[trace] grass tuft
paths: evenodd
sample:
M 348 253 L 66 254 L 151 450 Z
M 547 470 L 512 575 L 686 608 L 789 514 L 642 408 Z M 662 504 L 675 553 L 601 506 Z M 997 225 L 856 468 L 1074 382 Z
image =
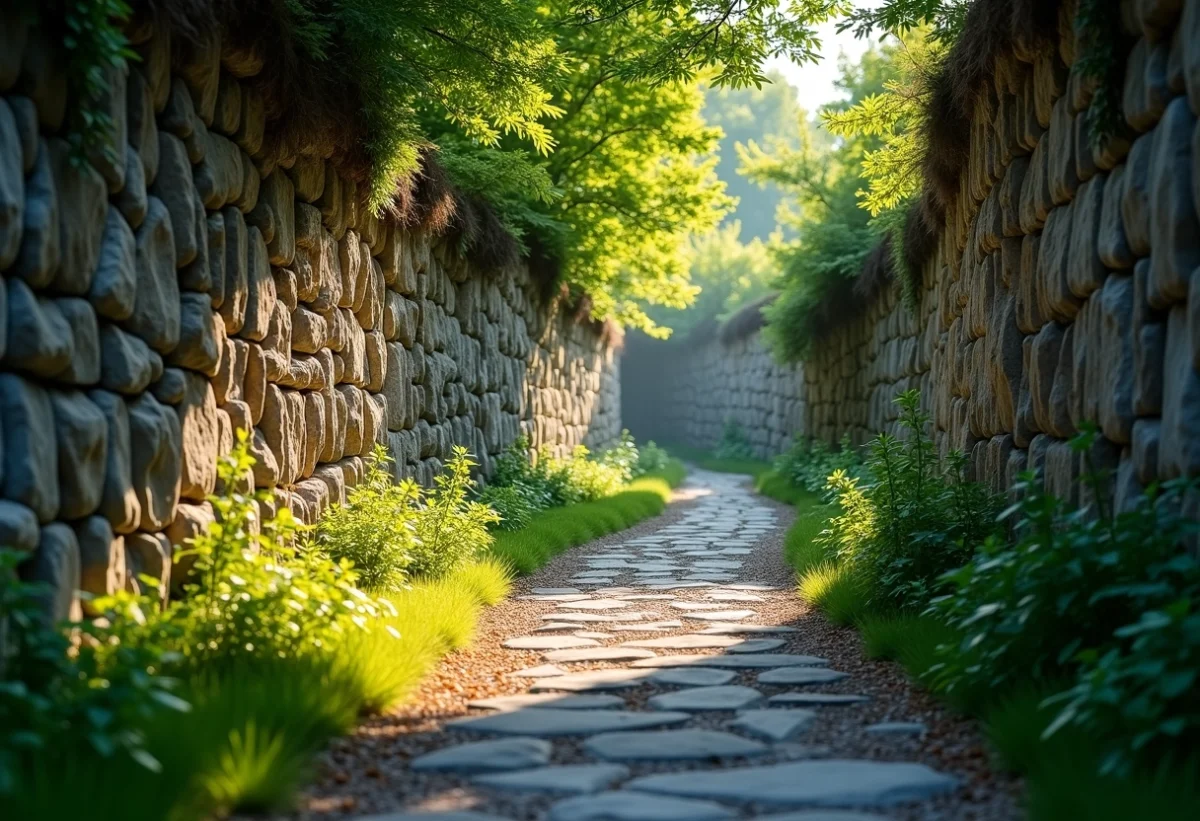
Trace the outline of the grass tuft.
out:
M 867 612 L 868 597 L 863 585 L 843 566 L 826 561 L 813 567 L 801 576 L 799 582 L 799 594 L 802 600 L 819 609 L 834 623 L 842 625 L 852 625 Z
M 776 470 L 772 469 L 756 475 L 755 488 L 758 493 L 784 503 L 793 505 L 797 507 L 818 501 L 816 496 L 805 489 L 795 486 L 789 476 L 781 474 Z
M 955 641 L 957 635 L 943 623 L 931 617 L 912 614 L 882 614 L 868 613 L 860 618 L 857 626 L 863 639 L 866 652 L 869 657 L 898 661 L 913 678 L 919 678 L 939 661 L 935 650 L 939 645 Z

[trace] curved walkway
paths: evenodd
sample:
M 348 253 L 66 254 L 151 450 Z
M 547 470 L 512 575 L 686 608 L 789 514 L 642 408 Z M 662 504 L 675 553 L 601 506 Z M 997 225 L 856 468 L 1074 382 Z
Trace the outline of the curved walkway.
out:
M 989 773 L 983 747 L 969 723 L 951 716 L 908 684 L 895 666 L 864 660 L 854 632 L 833 627 L 799 603 L 782 556 L 782 536 L 793 511 L 752 494 L 743 477 L 694 471 L 664 516 L 570 552 L 519 585 L 518 597 L 490 611 L 475 648 L 450 656 L 409 707 L 395 715 L 377 718 L 334 747 L 296 817 L 399 821 L 500 821 L 507 819 L 562 821 L 713 821 L 763 817 L 777 821 L 878 821 L 882 819 L 1006 819 L 1018 817 L 1015 783 Z

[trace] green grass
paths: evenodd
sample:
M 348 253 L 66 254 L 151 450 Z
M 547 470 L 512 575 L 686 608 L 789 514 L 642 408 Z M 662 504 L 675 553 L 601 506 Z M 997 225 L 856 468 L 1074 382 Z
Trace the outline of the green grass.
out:
M 955 632 L 939 621 L 930 617 L 912 614 L 880 614 L 867 612 L 859 617 L 857 624 L 868 657 L 898 661 L 912 677 L 919 678 L 937 662 L 936 648 L 940 645 L 956 640 Z
M 827 561 L 811 568 L 800 577 L 798 588 L 801 599 L 820 610 L 833 622 L 842 625 L 854 625 L 867 611 L 867 594 L 863 586 L 844 566 Z
M 503 531 L 496 533 L 492 553 L 499 560 L 520 574 L 532 573 L 565 550 L 610 533 L 627 528 L 662 511 L 670 497 L 672 488 L 682 482 L 686 472 L 682 464 L 675 460 L 661 472 L 640 477 L 629 484 L 625 490 L 603 499 L 544 510 L 536 514 L 528 526 L 517 531 Z
M 817 503 L 819 499 L 816 495 L 802 488 L 796 487 L 789 478 L 774 469 L 770 469 L 757 475 L 755 483 L 755 489 L 758 493 L 786 504 L 798 506 Z
M 681 445 L 671 445 L 665 447 L 672 455 L 678 459 L 694 463 L 700 468 L 716 472 L 742 474 L 758 477 L 772 470 L 772 466 L 770 462 L 754 459 L 723 459 L 713 456 L 710 451 Z

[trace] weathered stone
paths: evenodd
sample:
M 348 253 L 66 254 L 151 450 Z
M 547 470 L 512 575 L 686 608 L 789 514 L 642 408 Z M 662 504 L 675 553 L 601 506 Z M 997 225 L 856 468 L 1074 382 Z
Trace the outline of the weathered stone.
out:
M 132 590 L 149 594 L 151 589 L 142 590 L 142 576 L 150 576 L 153 581 L 153 589 L 157 590 L 160 600 L 165 603 L 170 589 L 172 570 L 172 546 L 163 534 L 137 532 L 124 537 L 127 569 L 127 584 Z
M 182 400 L 176 408 L 181 433 L 180 460 L 180 494 L 183 499 L 201 502 L 215 490 L 217 478 L 216 465 L 219 454 L 219 435 L 215 399 L 211 385 L 203 376 L 185 372 L 185 392 Z
M 58 514 L 60 503 L 59 481 L 53 411 L 49 393 L 37 384 L 17 375 L 0 373 L 0 429 L 3 433 L 3 496 L 30 508 L 42 523 L 52 521 Z
M 127 406 L 121 397 L 107 391 L 94 390 L 89 392 L 88 397 L 103 413 L 107 426 L 107 446 L 103 485 L 99 511 L 118 533 L 128 533 L 136 529 L 141 517 L 141 507 L 132 483 L 131 464 L 131 438 Z
M 133 229 L 139 228 L 145 218 L 148 208 L 148 195 L 145 171 L 141 159 L 130 145 L 126 145 L 124 149 L 125 173 L 124 187 L 111 198 L 114 205 Z
M 226 336 L 225 327 L 220 315 L 213 312 L 210 299 L 206 294 L 183 292 L 180 296 L 180 337 L 178 346 L 167 356 L 166 361 L 179 367 L 197 371 L 211 377 L 216 376 L 221 367 L 221 359 L 226 346 Z
M 24 173 L 20 137 L 12 111 L 4 100 L 0 98 L 0 270 L 5 270 L 14 262 L 21 247 L 22 228 L 24 209 Z
M 722 821 L 733 818 L 734 814 L 731 810 L 711 802 L 649 796 L 620 791 L 568 798 L 551 806 L 547 821 Z
M 153 533 L 163 530 L 170 523 L 180 496 L 181 456 L 181 431 L 179 419 L 173 409 L 162 406 L 152 395 L 144 394 L 128 404 L 131 453 L 130 469 L 132 485 L 140 508 L 139 529 Z
M 843 760 L 793 762 L 768 766 L 645 776 L 629 783 L 629 789 L 657 794 L 760 804 L 766 806 L 886 806 L 927 798 L 953 790 L 958 784 L 957 779 L 937 772 L 924 765 L 911 763 Z
M 2 361 L 10 367 L 19 369 L 43 378 L 54 378 L 68 368 L 75 353 L 72 333 L 59 305 L 54 300 L 36 296 L 24 281 L 10 278 L 7 283 L 7 340 Z
M 578 764 L 561 766 L 549 766 L 517 772 L 476 776 L 472 782 L 495 789 L 574 794 L 591 794 L 605 789 L 628 776 L 629 770 L 625 766 L 610 764 Z
M 1161 123 L 1156 130 L 1149 170 L 1150 210 L 1150 244 L 1155 250 L 1151 257 L 1151 272 L 1148 295 L 1149 305 L 1162 310 L 1186 298 L 1189 278 L 1193 269 L 1200 265 L 1200 227 L 1191 190 L 1191 136 L 1197 120 L 1184 98 L 1176 98 L 1167 107 Z
M 134 67 L 128 75 L 126 92 L 128 137 L 131 148 L 136 152 L 143 169 L 144 185 L 152 184 L 157 174 L 158 166 L 158 147 L 157 126 L 151 88 L 141 67 Z
M 19 89 L 36 104 L 39 125 L 47 132 L 57 131 L 64 122 L 67 100 L 67 72 L 61 71 L 57 58 L 59 51 L 49 37 L 49 33 L 38 27 L 30 31 L 28 43 L 21 57 Z
M 36 549 L 40 535 L 38 517 L 31 509 L 22 504 L 5 499 L 0 499 L 0 543 L 9 549 L 25 552 L 32 552 Z
M 1170 312 L 1167 324 L 1165 352 L 1163 363 L 1163 391 L 1162 416 L 1158 452 L 1158 470 L 1165 479 L 1200 474 L 1200 439 L 1195 433 L 1200 422 L 1200 377 L 1193 365 L 1191 341 L 1188 332 L 1185 306 L 1179 305 Z
M 763 694 L 752 688 L 736 685 L 688 688 L 678 692 L 655 695 L 648 700 L 648 705 L 654 709 L 683 711 L 738 710 L 749 708 L 754 706 L 763 699 Z
M 70 520 L 80 519 L 96 511 L 101 502 L 107 462 L 108 426 L 102 411 L 80 391 L 62 392 L 55 391 L 50 394 L 53 411 L 54 434 L 57 447 L 57 466 L 61 502 L 58 511 L 59 517 Z
M 415 771 L 443 771 L 465 773 L 495 772 L 511 770 L 518 770 L 547 765 L 551 749 L 550 743 L 542 739 L 526 738 L 513 738 L 464 744 L 439 750 L 414 758 L 408 766 Z
M 268 250 L 271 265 L 290 266 L 295 254 L 295 220 L 294 201 L 296 193 L 292 182 L 282 169 L 278 169 L 262 180 L 259 202 L 266 204 L 275 215 L 276 231 L 270 242 Z
M 136 234 L 136 261 L 137 285 L 133 312 L 124 324 L 126 328 L 139 336 L 152 348 L 160 353 L 169 353 L 178 344 L 180 329 L 179 287 L 176 274 L 174 243 L 170 218 L 164 204 L 155 197 L 150 197 L 147 218 Z
M 112 325 L 101 324 L 99 331 L 101 366 L 100 384 L 106 389 L 128 395 L 138 394 L 146 389 L 162 372 L 162 359 L 138 337 L 129 334 Z
M 528 708 L 517 712 L 504 712 L 478 717 L 467 717 L 450 720 L 447 726 L 470 732 L 476 732 L 544 737 L 606 733 L 617 730 L 631 730 L 682 723 L 690 718 L 689 714 L 678 712 L 662 712 L 652 713 L 612 710 L 559 710 L 548 708 Z
M 58 197 L 48 142 L 41 140 L 33 171 L 24 180 L 25 196 L 20 249 L 10 272 L 22 278 L 33 288 L 43 288 L 49 284 L 59 264 L 60 256 L 60 233 Z
M 752 709 L 739 712 L 737 718 L 730 726 L 750 734 L 776 742 L 783 742 L 806 730 L 816 720 L 816 711 L 801 709 Z
M 28 581 L 43 583 L 47 585 L 46 591 L 38 596 L 43 615 L 50 622 L 68 620 L 77 621 L 83 617 L 77 595 L 80 585 L 80 564 L 79 547 L 74 531 L 66 524 L 55 522 L 42 527 L 38 545 L 32 556 L 18 568 L 21 577 Z
M 266 337 L 277 298 L 275 285 L 267 255 L 267 247 L 258 229 L 251 226 L 247 233 L 246 258 L 247 283 L 246 288 L 244 321 L 237 333 L 245 338 L 258 341 Z
M 124 589 L 126 578 L 126 564 L 124 542 L 122 536 L 115 536 L 109 522 L 102 516 L 90 516 L 74 525 L 80 556 L 80 590 L 95 596 L 104 596 L 116 593 Z M 93 616 L 100 615 L 85 598 L 82 603 L 83 613 Z
M 606 760 L 627 760 L 668 761 L 756 756 L 766 753 L 769 749 L 762 743 L 719 731 L 690 729 L 652 732 L 617 732 L 601 734 L 588 739 L 584 744 L 585 749 L 590 753 Z M 685 696 L 689 691 L 685 690 L 672 696 Z
M 134 234 L 126 220 L 116 208 L 110 208 L 106 216 L 97 271 L 92 279 L 88 297 L 99 315 L 118 322 L 127 319 L 132 315 L 136 298 L 137 268 Z

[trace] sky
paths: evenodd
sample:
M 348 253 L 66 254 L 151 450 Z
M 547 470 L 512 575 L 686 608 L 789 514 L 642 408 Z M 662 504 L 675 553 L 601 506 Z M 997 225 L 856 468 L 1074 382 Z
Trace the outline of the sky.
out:
M 857 60 L 872 43 L 872 39 L 855 39 L 853 32 L 849 31 L 840 34 L 836 32 L 836 22 L 828 22 L 817 27 L 822 45 L 822 58 L 819 63 L 798 65 L 784 58 L 774 58 L 765 65 L 766 70 L 779 70 L 796 89 L 800 105 L 811 115 L 821 104 L 846 97 L 836 87 L 838 54 L 843 52 L 853 60 Z M 856 0 L 854 5 L 858 7 L 871 7 L 879 5 L 880 0 Z

